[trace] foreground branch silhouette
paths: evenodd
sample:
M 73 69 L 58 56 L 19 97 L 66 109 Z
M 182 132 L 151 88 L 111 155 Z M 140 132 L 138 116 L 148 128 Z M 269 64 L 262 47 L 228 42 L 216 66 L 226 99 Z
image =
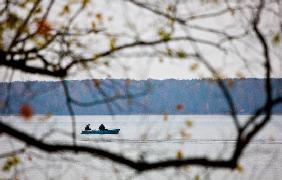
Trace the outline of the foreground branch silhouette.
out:
M 181 159 L 169 159 L 161 161 L 152 162 L 142 161 L 135 161 L 121 154 L 112 152 L 108 150 L 87 146 L 79 145 L 76 141 L 75 122 L 74 118 L 75 114 L 72 108 L 72 103 L 82 107 L 93 106 L 99 104 L 106 104 L 121 99 L 128 99 L 145 95 L 147 91 L 135 94 L 107 97 L 99 87 L 100 92 L 104 99 L 90 102 L 81 102 L 71 97 L 66 83 L 62 81 L 69 111 L 72 118 L 72 136 L 73 144 L 55 144 L 47 143 L 15 128 L 0 120 L 0 133 L 4 133 L 26 144 L 27 147 L 31 146 L 49 153 L 59 153 L 63 152 L 74 153 L 86 153 L 96 157 L 105 158 L 112 161 L 132 168 L 139 172 L 163 168 L 191 165 L 216 168 L 226 168 L 233 169 L 237 167 L 240 159 L 248 145 L 255 136 L 266 124 L 270 122 L 273 108 L 282 102 L 282 97 L 273 98 L 271 78 L 271 58 L 269 46 L 266 38 L 259 28 L 262 12 L 265 6 L 264 0 L 260 0 L 251 23 L 251 27 L 262 50 L 262 54 L 264 62 L 265 76 L 265 84 L 264 91 L 266 95 L 266 99 L 262 107 L 258 108 L 248 120 L 245 124 L 241 125 L 238 120 L 234 102 L 227 87 L 219 77 L 219 73 L 215 69 L 203 56 L 196 46 L 191 47 L 195 52 L 184 54 L 195 58 L 200 62 L 215 76 L 219 87 L 220 87 L 227 102 L 237 131 L 236 145 L 229 159 L 210 159 L 207 157 L 192 157 Z M 90 67 L 86 63 L 94 63 L 105 58 L 113 56 L 125 50 L 131 50 L 135 48 L 154 47 L 160 45 L 165 45 L 182 41 L 204 45 L 214 48 L 219 51 L 224 53 L 229 50 L 222 46 L 221 42 L 215 42 L 189 35 L 183 36 L 172 36 L 163 32 L 162 37 L 148 40 L 137 39 L 123 44 L 116 45 L 114 40 L 111 38 L 111 48 L 101 51 L 93 56 L 89 57 L 74 53 L 69 47 L 70 42 L 66 42 L 67 37 L 73 34 L 69 30 L 73 20 L 78 16 L 85 6 L 84 3 L 71 18 L 64 30 L 51 33 L 45 21 L 54 1 L 50 1 L 48 8 L 40 22 L 45 22 L 46 31 L 44 35 L 47 40 L 39 48 L 26 49 L 24 41 L 32 37 L 36 36 L 39 30 L 32 34 L 28 33 L 22 37 L 22 30 L 31 19 L 33 12 L 41 1 L 36 1 L 30 13 L 19 28 L 8 49 L 0 48 L 0 66 L 22 71 L 28 73 L 46 75 L 63 79 L 67 77 L 72 69 L 81 65 L 86 69 Z M 177 23 L 182 26 L 190 27 L 189 21 L 197 18 L 201 19 L 203 18 L 214 17 L 229 12 L 230 9 L 223 10 L 218 12 L 191 17 L 184 19 L 148 6 L 144 3 L 137 1 L 125 0 L 138 7 L 149 11 L 157 15 Z M 43 55 L 42 51 L 46 50 L 49 45 L 55 42 L 57 41 L 66 46 L 62 48 L 60 52 L 56 52 L 59 57 L 59 61 L 54 63 L 52 58 Z M 239 36 L 231 36 L 225 32 L 193 25 L 192 28 L 222 36 L 229 41 L 241 37 Z M 76 35 L 80 37 L 89 33 L 103 33 L 99 29 L 94 32 L 91 30 Z M 41 63 L 41 66 L 36 66 L 28 63 L 36 59 Z M 22 148 L 21 150 L 2 155 L 7 156 L 11 154 L 25 152 Z M 61 58 L 72 59 L 63 64 Z M 181 58 L 183 54 L 177 54 Z M 261 121 L 258 117 L 263 117 Z M 169 56 L 172 56 L 171 51 Z
M 237 164 L 243 150 L 249 142 L 249 139 L 240 139 L 238 142 L 239 146 L 236 147 L 234 154 L 230 160 L 211 160 L 205 157 L 193 157 L 180 160 L 173 159 L 171 160 L 160 161 L 152 163 L 141 161 L 134 161 L 120 154 L 115 153 L 105 150 L 97 148 L 86 146 L 77 145 L 57 144 L 52 144 L 46 143 L 41 140 L 38 140 L 33 137 L 10 126 L 0 121 L 0 132 L 5 133 L 25 143 L 29 146 L 32 146 L 46 152 L 53 153 L 63 152 L 82 153 L 87 153 L 94 156 L 105 158 L 120 164 L 125 165 L 136 170 L 140 172 L 144 171 L 157 169 L 171 167 L 179 167 L 187 165 L 194 165 L 206 167 L 221 168 L 228 168 L 233 169 L 237 167 Z M 249 132 L 249 138 L 256 134 L 260 130 L 262 125 L 256 127 L 253 131 Z M 273 107 L 278 104 L 282 102 L 282 97 L 274 100 L 272 106 Z M 267 107 L 257 110 L 256 116 L 260 115 L 268 109 Z

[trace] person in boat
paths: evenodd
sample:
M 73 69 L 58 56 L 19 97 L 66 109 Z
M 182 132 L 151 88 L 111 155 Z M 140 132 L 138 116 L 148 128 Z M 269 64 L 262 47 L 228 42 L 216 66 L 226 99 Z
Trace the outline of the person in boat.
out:
M 102 123 L 99 127 L 99 130 L 107 130 L 103 124 Z
M 87 124 L 85 128 L 86 132 L 88 130 L 91 130 L 90 125 L 91 124 Z

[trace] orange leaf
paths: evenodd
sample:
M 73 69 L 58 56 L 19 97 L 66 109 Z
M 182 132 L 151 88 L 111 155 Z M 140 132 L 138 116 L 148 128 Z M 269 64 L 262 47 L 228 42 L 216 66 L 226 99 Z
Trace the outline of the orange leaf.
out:
M 176 107 L 177 110 L 180 111 L 184 109 L 184 105 L 182 104 L 177 104 Z
M 23 104 L 20 109 L 20 114 L 24 119 L 29 120 L 32 116 L 33 114 L 31 106 L 27 104 Z
M 163 115 L 163 120 L 166 121 L 168 120 L 168 113 L 164 112 Z
M 101 13 L 97 13 L 96 16 L 97 21 L 100 22 L 103 20 L 103 15 Z
M 52 28 L 51 27 L 51 26 L 48 21 L 44 20 L 40 20 L 42 21 L 38 21 L 37 24 L 37 33 L 41 35 L 49 35 L 50 32 Z
M 29 160 L 27 161 L 32 161 L 32 156 L 30 155 L 28 155 L 27 159 Z
M 237 164 L 236 169 L 239 173 L 242 173 L 244 170 L 243 166 L 239 164 Z
M 93 82 L 95 86 L 95 87 L 99 88 L 100 86 L 100 81 L 96 79 L 94 79 Z
M 126 79 L 125 82 L 126 86 L 130 86 L 131 82 L 131 80 L 130 79 Z
M 180 136 L 181 134 L 182 138 L 186 139 L 190 139 L 191 138 L 191 134 L 187 132 L 183 129 L 183 130 L 180 131 Z

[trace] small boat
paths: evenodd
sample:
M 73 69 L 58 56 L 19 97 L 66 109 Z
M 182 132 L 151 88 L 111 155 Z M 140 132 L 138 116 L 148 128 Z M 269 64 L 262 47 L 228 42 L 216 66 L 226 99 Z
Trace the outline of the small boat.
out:
M 121 129 L 114 129 L 108 130 L 110 129 L 107 129 L 103 130 L 84 130 L 80 133 L 83 134 L 118 134 L 120 130 Z

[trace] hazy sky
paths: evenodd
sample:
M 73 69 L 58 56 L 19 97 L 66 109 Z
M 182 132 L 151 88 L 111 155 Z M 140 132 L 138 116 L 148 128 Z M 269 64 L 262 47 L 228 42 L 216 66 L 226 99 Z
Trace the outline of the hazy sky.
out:
M 260 78 L 264 76 L 263 61 L 261 53 L 261 48 L 253 33 L 248 33 L 250 34 L 238 40 L 220 44 L 229 51 L 225 53 L 212 46 L 201 43 L 194 43 L 179 41 L 165 45 L 161 45 L 145 48 L 141 47 L 133 48 L 117 53 L 113 56 L 105 58 L 94 64 L 94 70 L 90 71 L 92 75 L 80 69 L 73 69 L 68 79 L 103 78 L 120 78 L 143 79 L 151 78 L 158 79 L 165 79 L 169 78 L 184 79 L 212 77 L 211 73 L 207 70 L 203 64 L 193 57 L 179 58 L 162 56 L 162 53 L 166 52 L 168 48 L 176 51 L 182 50 L 188 53 L 193 53 L 195 45 L 207 61 L 224 77 L 256 77 Z M 133 4 L 120 0 L 115 1 L 108 0 L 104 1 L 91 1 L 83 14 L 82 12 L 73 24 L 72 28 L 84 28 L 89 27 L 94 18 L 98 13 L 102 14 L 102 22 L 96 22 L 97 28 L 103 29 L 107 33 L 117 36 L 117 46 L 127 43 L 132 42 L 136 36 L 143 40 L 154 40 L 158 38 L 158 30 L 167 28 L 167 20 Z M 238 5 L 233 3 L 228 4 L 231 8 L 241 7 L 243 11 L 237 11 L 233 14 L 229 12 L 210 18 L 203 18 L 189 21 L 189 26 L 185 27 L 175 24 L 172 36 L 174 37 L 188 35 L 194 38 L 211 42 L 218 43 L 222 40 L 222 36 L 217 34 L 190 28 L 190 26 L 199 26 L 203 28 L 208 28 L 224 32 L 234 36 L 242 34 L 248 27 L 254 12 L 246 7 L 249 6 L 255 6 L 255 3 L 246 1 Z M 266 5 L 268 9 L 264 11 L 260 27 L 263 31 L 264 35 L 269 39 L 269 44 L 271 48 L 271 53 L 273 69 L 272 77 L 281 77 L 282 72 L 281 53 L 281 42 L 275 45 L 271 45 L 271 37 L 277 32 L 279 32 L 279 24 L 281 20 L 275 16 L 273 12 L 279 13 L 279 7 L 270 3 Z M 178 1 L 180 2 L 177 6 L 177 17 L 185 18 L 201 14 L 218 12 L 226 9 L 227 4 L 222 3 L 217 4 L 211 3 L 203 4 L 198 1 L 193 1 L 189 3 L 185 1 Z M 99 35 L 89 37 L 81 38 L 81 43 L 86 45 L 85 49 L 77 52 L 80 54 L 87 57 L 96 52 L 101 52 L 108 49 L 108 41 L 106 36 Z M 11 70 L 1 67 L 0 70 L 0 81 L 19 80 L 49 80 L 54 78 L 38 75 L 32 75 L 16 71 L 11 79 Z M 67 3 L 64 1 L 57 1 L 58 5 L 51 11 L 48 21 L 56 28 L 69 16 L 63 16 L 59 17 L 57 12 Z M 157 1 L 142 1 L 145 2 L 151 2 L 150 7 L 159 9 L 164 11 L 173 1 L 163 1 L 160 3 Z M 71 10 L 75 10 L 78 5 L 70 5 Z M 8 42 L 9 38 L 12 34 L 7 34 L 6 41 Z M 103 65 L 105 61 L 109 62 L 110 66 Z

